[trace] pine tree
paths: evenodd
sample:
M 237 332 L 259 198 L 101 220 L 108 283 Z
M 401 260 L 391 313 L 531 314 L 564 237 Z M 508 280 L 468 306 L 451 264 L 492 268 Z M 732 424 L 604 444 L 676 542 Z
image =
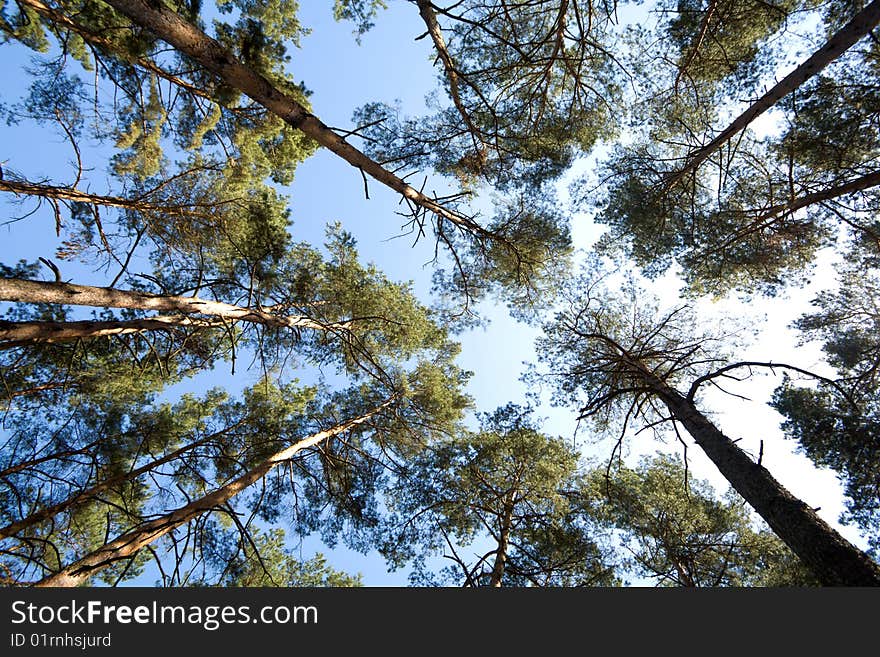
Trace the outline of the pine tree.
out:
M 578 406 L 580 419 L 593 419 L 598 429 L 615 431 L 622 441 L 630 423 L 641 421 L 646 427 L 680 424 L 728 481 L 824 585 L 876 585 L 880 578 L 880 568 L 873 560 L 843 538 L 802 501 L 793 496 L 768 471 L 723 434 L 699 407 L 696 397 L 701 386 L 736 369 L 765 367 L 786 368 L 805 373 L 794 365 L 727 360 L 721 349 L 732 337 L 701 334 L 694 329 L 695 319 L 685 306 L 663 313 L 632 283 L 625 286 L 622 296 L 603 289 L 597 272 L 588 272 L 566 291 L 571 305 L 546 326 L 546 335 L 538 340 L 538 354 L 549 370 L 548 379 L 557 391 L 556 403 Z M 687 386 L 685 394 L 676 387 Z
M 383 551 L 396 567 L 412 560 L 414 568 L 412 576 L 417 584 L 451 582 L 466 586 L 563 586 L 608 585 L 615 582 L 614 572 L 590 534 L 590 523 L 579 522 L 577 514 L 567 495 L 578 476 L 578 455 L 569 445 L 541 433 L 530 409 L 509 404 L 481 417 L 481 430 L 476 433 L 464 433 L 433 446 L 416 459 L 392 487 L 388 496 L 391 515 L 382 529 L 384 539 Z M 455 565 L 433 573 L 426 556 L 440 551 Z

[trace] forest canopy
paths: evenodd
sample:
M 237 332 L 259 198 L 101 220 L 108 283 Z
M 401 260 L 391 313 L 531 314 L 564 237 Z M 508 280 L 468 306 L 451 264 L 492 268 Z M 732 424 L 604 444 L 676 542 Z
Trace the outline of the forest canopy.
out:
M 410 584 L 425 586 L 878 586 L 880 575 L 880 0 L 587 0 L 331 1 L 0 0 L 0 47 L 5 75 L 0 90 L 0 199 L 5 240 L 0 263 L 0 581 L 6 586 L 360 586 L 370 582 L 346 564 L 341 547 L 368 555 Z M 843 507 L 837 514 L 792 486 L 783 453 L 837 480 Z M 787 327 L 768 348 L 766 307 Z M 788 300 L 808 294 L 805 309 Z

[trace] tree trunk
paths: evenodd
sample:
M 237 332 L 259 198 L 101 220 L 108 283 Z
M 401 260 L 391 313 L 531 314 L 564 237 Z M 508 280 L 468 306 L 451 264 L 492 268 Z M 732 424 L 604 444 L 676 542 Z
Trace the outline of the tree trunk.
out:
M 36 196 L 55 200 L 75 202 L 109 207 L 113 207 L 146 213 L 185 214 L 208 220 L 212 218 L 208 211 L 213 206 L 206 206 L 204 211 L 196 211 L 192 205 L 178 204 L 165 205 L 161 204 L 154 204 L 144 200 L 91 194 L 74 188 L 61 186 L 45 185 L 22 181 L 4 180 L 0 178 L 0 191 L 8 192 L 20 195 Z
M 667 175 L 664 182 L 667 189 L 683 179 L 687 174 L 695 170 L 710 156 L 721 147 L 732 137 L 745 128 L 759 116 L 772 107 L 781 99 L 799 87 L 822 70 L 870 32 L 880 21 L 880 0 L 874 0 L 861 11 L 809 58 L 757 100 L 709 143 L 692 153 L 681 168 Z
M 843 586 L 880 586 L 880 567 L 865 554 L 841 536 L 818 516 L 808 505 L 795 497 L 786 489 L 761 465 L 756 463 L 717 428 L 686 398 L 639 364 L 628 363 L 632 372 L 636 372 L 653 391 L 662 399 L 674 418 L 682 424 L 733 487 L 755 510 L 816 576 L 824 585 Z
M 795 198 L 788 202 L 774 205 L 758 211 L 762 213 L 742 229 L 737 231 L 719 246 L 701 252 L 704 258 L 723 251 L 744 237 L 758 232 L 773 225 L 784 217 L 804 208 L 856 192 L 880 186 L 880 172 L 873 172 L 842 184 Z
M 787 215 L 812 205 L 830 200 L 856 192 L 880 186 L 880 170 L 860 177 L 841 184 L 795 198 L 787 203 L 778 204 L 766 209 L 757 221 L 772 223 L 771 221 L 781 216 Z
M 501 587 L 506 565 L 509 542 L 516 493 L 514 490 L 505 501 L 499 532 L 498 545 L 490 578 L 490 587 Z
M 142 466 L 116 476 L 108 478 L 67 498 L 60 502 L 40 510 L 20 520 L 0 528 L 0 539 L 16 534 L 22 530 L 41 522 L 94 497 L 100 493 L 124 482 L 135 479 L 141 475 L 154 469 L 225 434 L 244 422 L 240 421 L 234 425 L 190 443 Z
M 176 296 L 63 283 L 0 278 L 0 300 L 25 303 L 45 303 L 97 307 L 180 312 L 184 314 L 200 314 L 236 321 L 245 321 L 280 328 L 305 328 L 323 331 L 334 330 L 348 330 L 350 322 L 324 324 L 303 316 L 288 316 L 274 315 L 264 310 L 251 309 L 195 297 Z M 32 339 L 48 340 L 62 336 L 81 337 L 91 331 L 94 335 L 106 330 L 110 333 L 131 332 L 124 329 L 168 328 L 175 325 L 193 325 L 193 320 L 178 320 L 174 318 L 160 317 L 142 320 L 132 320 L 129 326 L 121 326 L 122 322 L 111 322 L 112 326 L 101 326 L 102 322 L 76 322 L 64 323 L 42 322 L 7 323 L 0 326 L 2 330 L 11 331 L 10 335 L 27 335 Z
M 278 465 L 293 458 L 301 450 L 314 446 L 367 421 L 392 403 L 392 398 L 359 417 L 303 439 L 273 455 L 238 478 L 210 493 L 158 518 L 140 525 L 95 550 L 59 571 L 34 584 L 38 587 L 68 587 L 82 584 L 99 571 L 118 561 L 134 557 L 138 551 L 174 529 L 207 512 L 227 502 L 248 487 L 265 476 Z
M 122 335 L 149 331 L 191 327 L 200 328 L 213 328 L 225 326 L 238 320 L 192 318 L 183 316 L 155 316 L 155 317 L 131 320 L 107 321 L 83 321 L 61 322 L 44 321 L 22 322 L 10 322 L 0 319 L 0 350 L 8 349 L 38 342 L 47 342 L 51 343 L 115 335 Z
M 456 67 L 448 50 L 432 4 L 431 0 L 417 0 L 416 2 L 421 16 L 427 28 L 445 72 L 449 85 L 450 96 L 458 112 L 475 141 L 475 148 L 483 142 L 482 131 L 476 127 L 471 118 L 460 97 L 459 84 L 459 75 Z
M 264 77 L 238 61 L 231 52 L 165 5 L 144 0 L 104 0 L 112 7 L 198 63 L 232 87 L 239 90 L 274 113 L 292 127 L 300 131 L 356 168 L 397 192 L 417 206 L 468 231 L 483 237 L 493 238 L 491 234 L 470 218 L 449 209 L 413 188 L 400 178 L 352 146 L 308 111 L 298 102 L 280 90 Z

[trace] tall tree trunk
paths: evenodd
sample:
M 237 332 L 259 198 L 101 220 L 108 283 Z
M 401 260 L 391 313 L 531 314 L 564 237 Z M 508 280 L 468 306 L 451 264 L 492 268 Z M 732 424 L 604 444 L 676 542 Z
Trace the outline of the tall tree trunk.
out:
M 515 504 L 516 491 L 512 491 L 505 501 L 499 531 L 498 544 L 492 571 L 490 577 L 490 587 L 501 587 L 508 555 L 510 534 L 512 526 L 512 517 Z
M 483 143 L 482 131 L 474 124 L 460 96 L 459 85 L 460 76 L 449 52 L 435 13 L 431 0 L 416 0 L 419 12 L 427 28 L 445 72 L 449 85 L 450 96 L 458 112 L 472 136 L 477 148 Z
M 83 583 L 96 573 L 118 561 L 131 558 L 140 550 L 172 530 L 225 503 L 251 485 L 264 477 L 279 464 L 289 460 L 302 450 L 319 444 L 356 426 L 365 422 L 393 403 L 394 399 L 389 399 L 366 414 L 303 439 L 273 455 L 241 476 L 212 492 L 156 519 L 137 526 L 57 572 L 34 584 L 38 587 L 61 587 L 76 586 Z
M 637 362 L 629 361 L 627 365 L 665 404 L 675 420 L 681 423 L 732 486 L 768 524 L 777 536 L 787 544 L 824 585 L 845 586 L 880 586 L 880 567 L 864 553 L 845 539 L 817 515 L 809 506 L 790 493 L 761 465 L 755 462 L 701 413 L 693 403 Z
M 468 217 L 451 210 L 410 186 L 403 180 L 352 146 L 308 111 L 298 102 L 273 85 L 269 80 L 238 61 L 231 52 L 162 3 L 152 3 L 145 0 L 104 0 L 112 7 L 198 63 L 232 87 L 239 90 L 274 113 L 292 127 L 297 129 L 353 166 L 398 193 L 417 206 L 478 236 L 492 238 L 492 234 Z
M 787 202 L 774 205 L 761 211 L 760 215 L 742 230 L 738 231 L 720 247 L 711 251 L 713 252 L 723 250 L 743 237 L 768 227 L 785 217 L 799 210 L 843 196 L 875 187 L 880 186 L 880 170 L 849 181 L 845 183 L 800 196 Z
M 220 204 L 205 205 L 203 211 L 197 211 L 192 205 L 180 204 L 155 204 L 142 199 L 131 199 L 120 197 L 91 194 L 72 187 L 36 184 L 31 182 L 0 179 L 0 191 L 23 195 L 36 196 L 53 200 L 68 201 L 108 207 L 113 207 L 147 213 L 183 214 L 202 218 L 207 220 L 213 217 L 207 210 Z
M 772 107 L 781 99 L 799 87 L 822 70 L 870 32 L 880 21 L 880 0 L 874 0 L 861 11 L 809 58 L 757 100 L 709 143 L 693 152 L 680 168 L 666 176 L 664 183 L 667 189 L 680 181 L 720 148 L 732 137 L 745 128 L 759 116 Z
M 0 319 L 0 350 L 41 342 L 51 343 L 115 335 L 122 335 L 157 330 L 170 330 L 176 328 L 214 328 L 224 326 L 239 320 L 227 320 L 220 318 L 194 318 L 183 316 L 155 316 L 149 318 L 113 321 L 90 321 L 54 322 L 50 321 L 10 322 Z
M 77 506 L 103 492 L 122 483 L 133 480 L 142 475 L 224 435 L 244 422 L 243 420 L 231 426 L 197 440 L 169 453 L 142 466 L 99 482 L 92 486 L 70 496 L 62 501 L 33 513 L 25 518 L 11 523 L 4 527 L 0 528 L 0 539 L 16 534 L 22 530 L 48 519 L 64 511 Z
M 809 206 L 875 187 L 880 186 L 880 171 L 876 171 L 843 183 L 801 196 L 795 198 L 786 203 L 774 205 L 766 209 L 763 214 L 759 217 L 758 221 L 764 221 L 787 215 Z
M 246 321 L 279 328 L 305 328 L 323 331 L 334 330 L 347 330 L 350 325 L 349 321 L 324 324 L 303 316 L 288 316 L 274 315 L 264 310 L 245 308 L 229 304 L 192 297 L 176 296 L 63 283 L 0 278 L 0 300 L 25 303 L 46 303 L 95 307 L 181 312 L 185 314 L 200 314 L 236 321 Z M 73 322 L 69 323 L 31 322 L 22 324 L 16 328 L 15 323 L 6 323 L 5 328 L 12 331 L 18 330 L 31 336 L 30 339 L 51 339 L 66 333 L 75 337 L 76 332 L 101 331 L 119 332 L 120 325 L 100 327 L 100 322 Z M 144 322 L 140 330 L 146 330 L 151 321 L 157 324 L 150 328 L 167 328 L 175 323 L 175 319 L 162 317 L 135 321 L 129 328 L 137 328 L 137 322 Z

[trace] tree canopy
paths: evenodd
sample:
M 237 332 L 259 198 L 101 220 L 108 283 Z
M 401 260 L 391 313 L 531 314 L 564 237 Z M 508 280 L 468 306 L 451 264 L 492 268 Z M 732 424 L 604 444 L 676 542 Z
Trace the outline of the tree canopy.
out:
M 373 555 L 414 584 L 478 587 L 880 585 L 880 345 L 877 338 L 880 295 L 880 0 L 677 1 L 513 0 L 299 2 L 295 1 L 0 0 L 0 46 L 7 75 L 0 87 L 0 112 L 11 146 L 0 155 L 0 201 L 10 242 L 0 260 L 0 578 L 8 587 L 149 583 L 166 586 L 360 586 L 366 579 L 333 559 L 338 545 Z M 838 519 L 794 492 L 764 455 L 764 444 L 790 447 L 839 478 L 846 508 Z M 734 317 L 717 312 L 739 299 L 779 302 L 810 286 L 813 307 L 791 322 L 785 359 L 753 356 L 763 320 L 757 312 Z M 776 413 L 776 428 L 728 421 L 715 411 L 756 395 Z M 312 33 L 335 31 L 370 64 L 306 56 Z M 533 344 L 486 332 L 483 359 L 472 344 L 495 324 L 528 332 Z M 365 94 L 337 82 L 345 66 L 363 72 Z M 730 485 L 722 495 L 690 468 L 697 462 Z M 485 355 L 522 365 L 518 383 Z M 744 432 L 761 435 L 757 455 L 737 444 Z M 332 216 L 337 198 L 349 199 L 350 216 Z M 756 383 L 762 374 L 780 377 L 769 394 Z M 322 180 L 307 177 L 318 162 L 331 163 Z M 423 103 L 405 93 L 409 84 L 427 93 Z

